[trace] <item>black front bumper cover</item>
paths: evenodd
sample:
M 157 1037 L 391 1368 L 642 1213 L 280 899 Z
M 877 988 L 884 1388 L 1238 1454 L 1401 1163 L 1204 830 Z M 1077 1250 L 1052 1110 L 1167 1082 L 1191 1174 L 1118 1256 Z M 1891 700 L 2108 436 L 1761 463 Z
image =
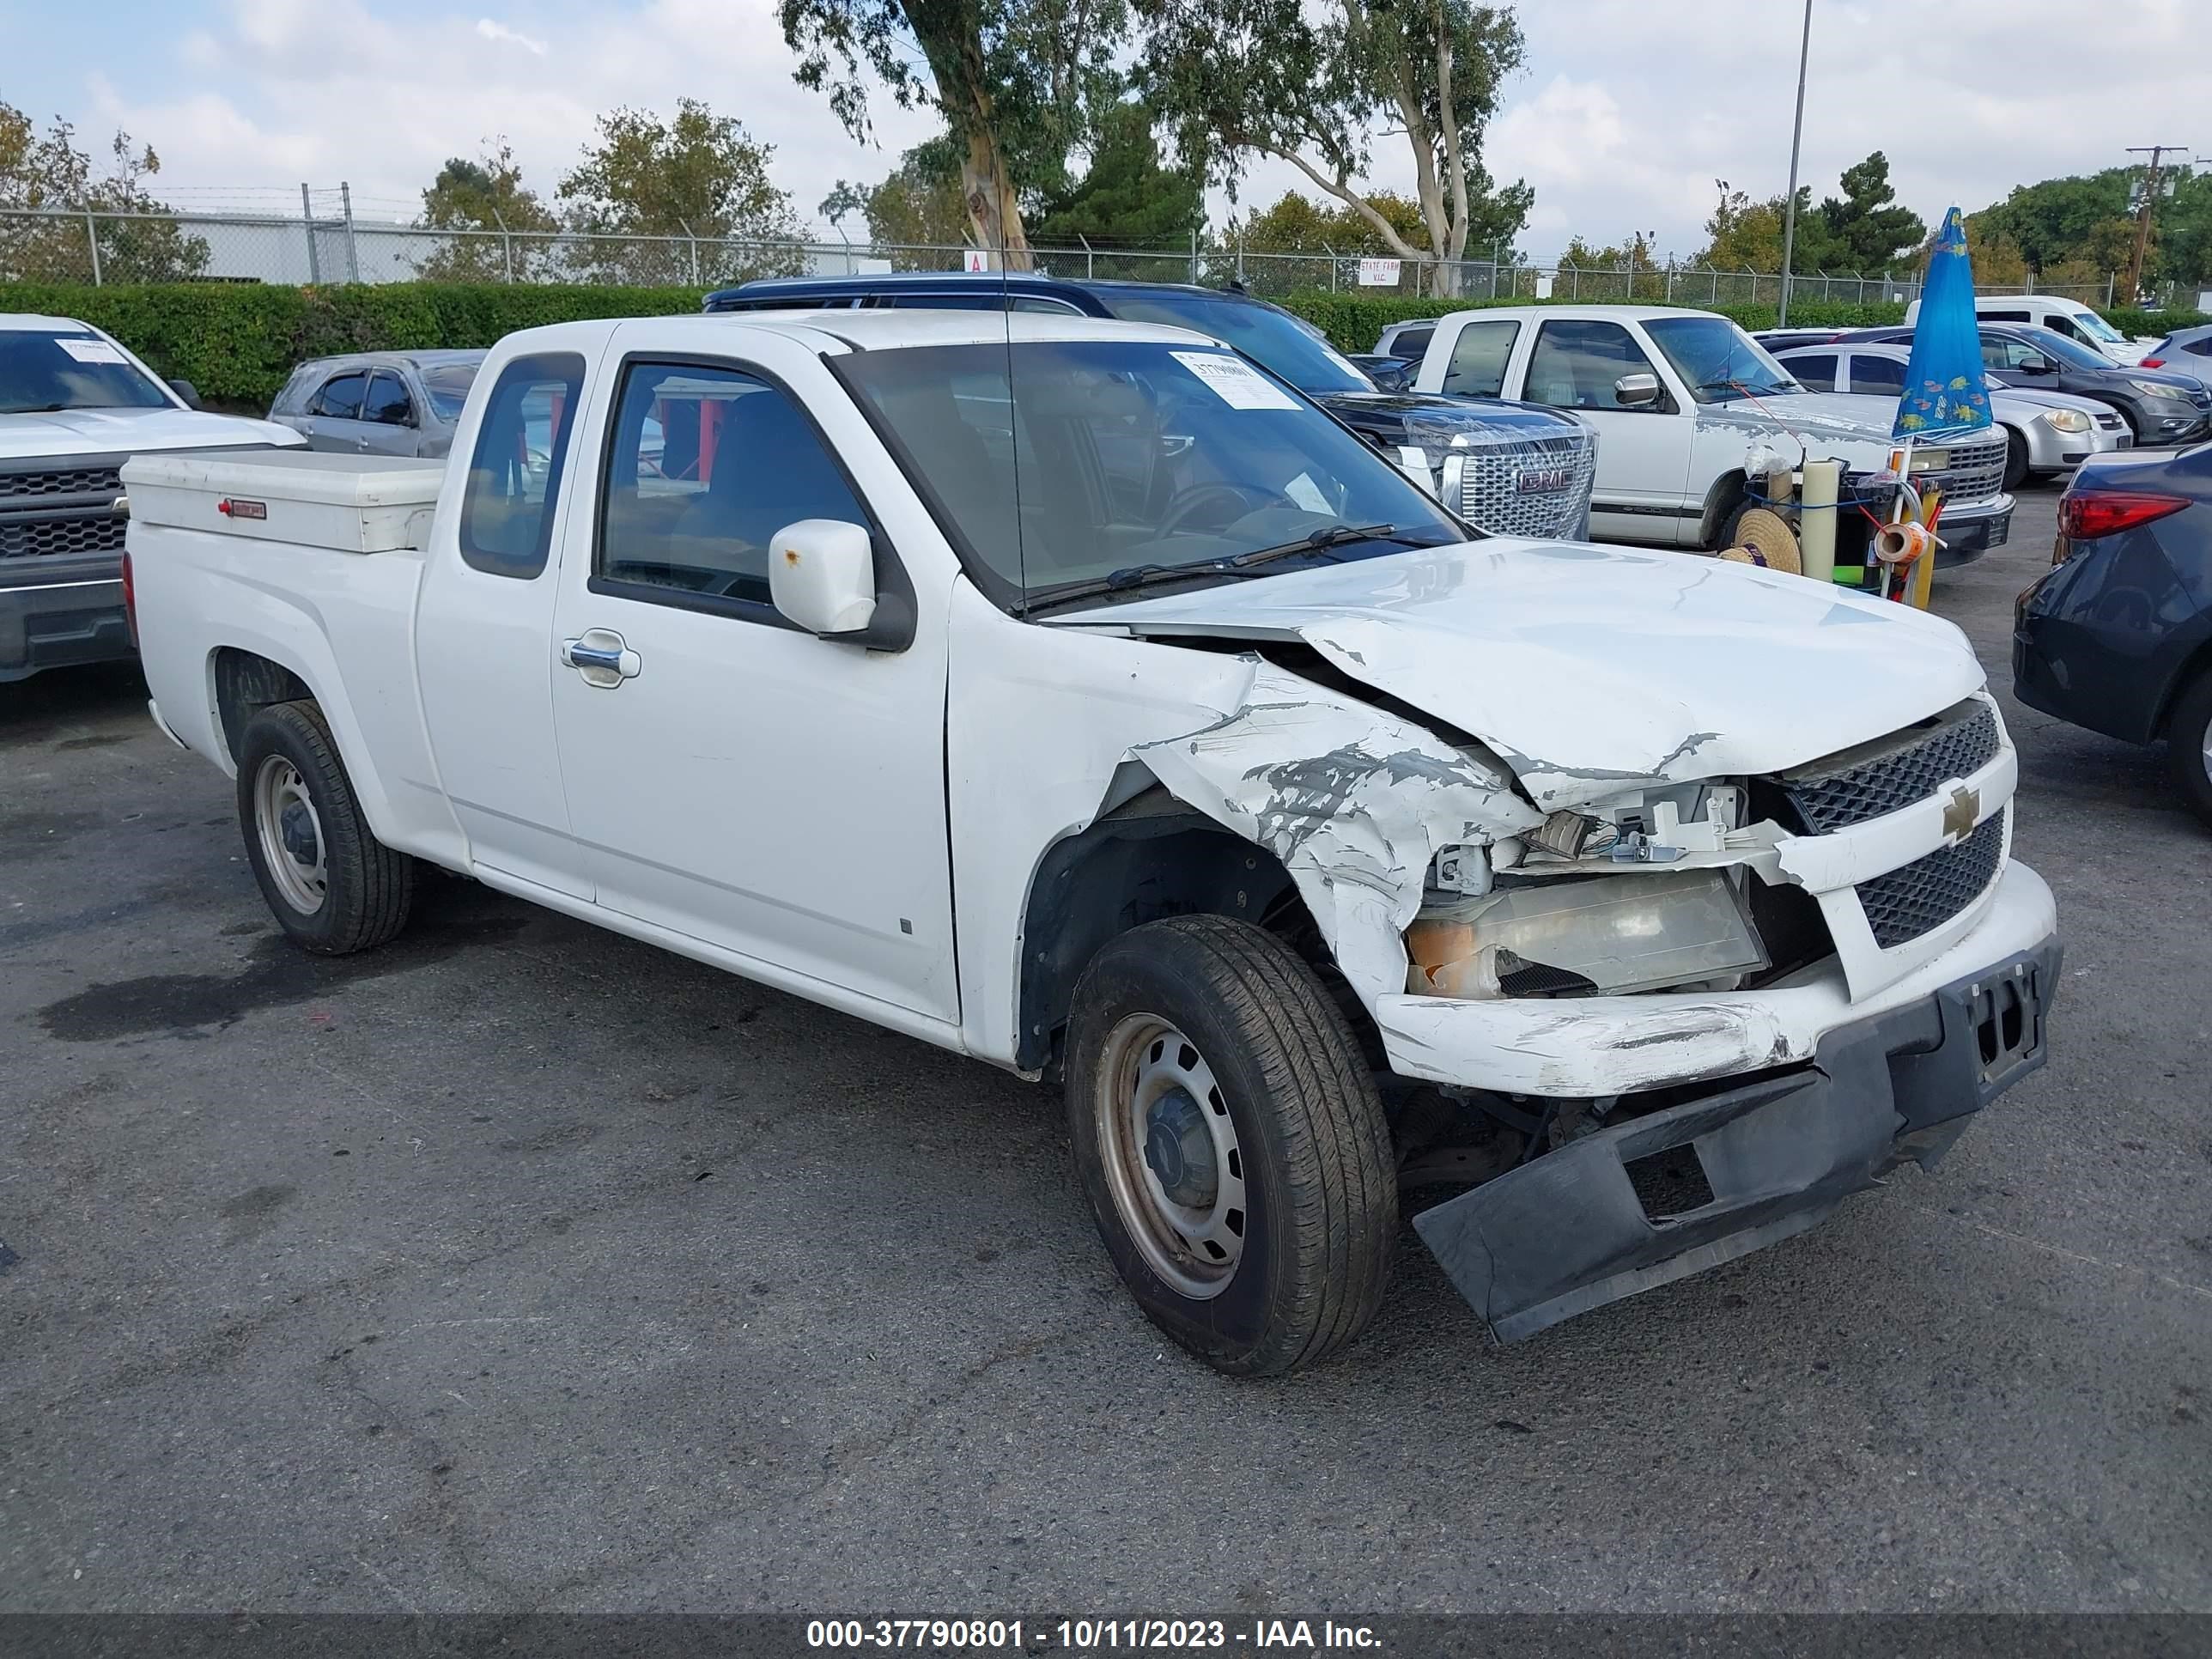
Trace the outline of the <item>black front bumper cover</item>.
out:
M 1923 1000 L 1828 1034 L 1812 1064 L 1649 1114 L 1581 1138 L 1414 1217 L 1414 1226 L 1462 1294 L 1502 1341 L 1518 1340 L 1574 1316 L 1732 1259 L 1805 1230 L 1908 1159 L 1931 1168 L 1982 1106 L 2045 1063 L 2047 1015 L 2057 988 L 2061 948 L 2055 936 L 2034 949 L 1943 988 Z M 1713 1200 L 1674 1216 L 1649 1214 L 1627 1171 L 1629 1164 L 1683 1146 L 1693 1149 Z

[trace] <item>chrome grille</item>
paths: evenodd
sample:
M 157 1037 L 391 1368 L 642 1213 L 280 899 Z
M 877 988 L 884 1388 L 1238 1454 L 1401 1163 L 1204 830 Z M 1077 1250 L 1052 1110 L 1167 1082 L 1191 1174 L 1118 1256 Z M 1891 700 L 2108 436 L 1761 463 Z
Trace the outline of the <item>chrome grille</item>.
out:
M 1958 704 L 1930 723 L 1898 733 L 1875 752 L 1857 749 L 1784 776 L 1780 781 L 1810 834 L 1826 834 L 1892 812 L 1933 796 L 1944 782 L 1971 776 L 1995 758 L 2001 744 L 1996 711 L 1984 702 Z
M 0 498 L 102 493 L 112 495 L 121 491 L 119 471 L 113 468 L 93 468 L 65 471 L 0 471 Z
M 1940 483 L 1949 504 L 1962 505 L 1992 500 L 2001 495 L 2009 441 L 2002 431 L 1992 435 L 1942 441 L 1942 446 L 1948 453 L 1948 465 L 1932 477 Z
M 125 543 L 126 520 L 104 513 L 94 515 L 52 519 L 0 518 L 0 558 L 7 558 L 122 551 Z
M 2008 805 L 1985 820 L 1965 840 L 1858 885 L 1856 890 L 1877 947 L 1887 949 L 1909 943 L 1958 915 L 1990 888 L 2002 862 L 2009 813 Z
M 1585 429 L 1550 436 L 1482 445 L 1452 453 L 1463 457 L 1459 512 L 1480 527 L 1494 534 L 1540 538 L 1574 536 L 1582 529 L 1594 485 L 1596 434 Z M 1550 482 L 1543 475 L 1563 474 L 1556 487 L 1531 489 L 1523 484 Z

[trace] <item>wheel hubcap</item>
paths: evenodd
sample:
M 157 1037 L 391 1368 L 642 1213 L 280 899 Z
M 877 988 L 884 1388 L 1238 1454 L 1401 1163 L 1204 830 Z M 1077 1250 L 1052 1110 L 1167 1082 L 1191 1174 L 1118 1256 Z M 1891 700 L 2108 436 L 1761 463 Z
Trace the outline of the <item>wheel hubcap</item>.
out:
M 1109 1037 L 1094 1107 L 1109 1186 L 1120 1217 L 1152 1270 L 1176 1291 L 1194 1299 L 1209 1299 L 1226 1289 L 1240 1263 L 1247 1237 L 1248 1206 L 1241 1148 L 1225 1099 L 1201 1054 L 1175 1027 L 1153 1015 L 1136 1014 L 1124 1018 Z
M 301 915 L 313 915 L 322 907 L 327 890 L 325 850 L 318 815 L 306 782 L 297 768 L 280 755 L 266 757 L 256 774 L 254 793 L 256 826 L 266 867 L 283 899 Z

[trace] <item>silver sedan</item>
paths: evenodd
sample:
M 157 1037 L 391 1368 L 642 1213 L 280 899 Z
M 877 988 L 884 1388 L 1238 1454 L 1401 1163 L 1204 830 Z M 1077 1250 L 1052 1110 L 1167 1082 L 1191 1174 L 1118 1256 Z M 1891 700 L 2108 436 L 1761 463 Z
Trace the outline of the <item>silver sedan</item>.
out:
M 486 354 L 482 349 L 410 352 L 368 352 L 308 361 L 296 367 L 272 404 L 269 419 L 301 432 L 313 450 L 432 457 L 447 454 L 471 385 Z
M 1987 374 L 1993 419 L 2007 431 L 2010 444 L 2003 486 L 2010 491 L 2029 478 L 2071 470 L 2093 456 L 2132 447 L 2132 433 L 2124 416 L 2108 405 L 2090 398 L 2011 385 L 1995 374 Z M 1796 379 L 1810 389 L 1858 393 L 1887 400 L 1892 409 L 1903 390 L 1911 348 L 1897 343 L 1843 341 L 1787 349 L 1774 355 Z

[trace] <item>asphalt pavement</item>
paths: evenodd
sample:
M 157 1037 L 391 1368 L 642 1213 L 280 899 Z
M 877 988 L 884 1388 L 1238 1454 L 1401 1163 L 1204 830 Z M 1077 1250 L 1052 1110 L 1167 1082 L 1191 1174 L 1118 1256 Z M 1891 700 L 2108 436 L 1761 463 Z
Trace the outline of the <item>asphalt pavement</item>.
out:
M 1520 1609 L 2212 1609 L 2211 836 L 2178 805 L 2162 759 L 2007 706 L 2024 762 L 2015 850 L 2057 890 L 2068 952 L 2051 1066 L 1990 1108 L 1937 1172 L 1908 1171 L 1806 1236 L 1499 1349 L 1407 1231 L 1380 1324 L 1338 1364 L 1272 1384 L 1224 1380 L 1167 1347 L 1117 1288 L 1073 1176 L 1055 1097 L 988 1068 L 455 881 L 434 883 L 401 944 L 368 958 L 320 963 L 284 945 L 244 865 L 229 782 L 153 731 L 131 672 L 54 673 L 0 694 L 0 1610 L 723 1610 L 1280 1614 Z M 2024 499 L 2009 545 L 1938 587 L 2005 689 L 2010 600 L 2048 558 L 2053 491 Z M 1770 686 L 1763 699 L 1849 697 L 1850 686 Z

